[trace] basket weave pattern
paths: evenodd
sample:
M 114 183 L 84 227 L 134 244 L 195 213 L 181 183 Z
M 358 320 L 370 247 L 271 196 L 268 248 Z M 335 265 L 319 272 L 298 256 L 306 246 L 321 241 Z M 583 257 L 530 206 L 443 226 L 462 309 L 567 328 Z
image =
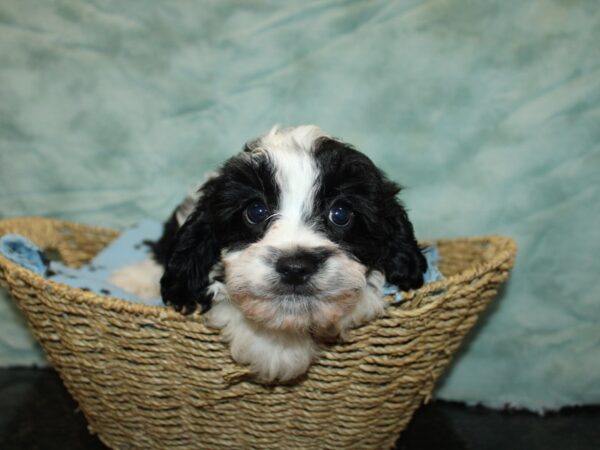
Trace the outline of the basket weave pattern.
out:
M 235 448 L 282 449 L 372 449 L 392 447 L 417 407 L 430 397 L 435 382 L 464 337 L 507 276 L 516 256 L 515 242 L 502 236 L 435 241 L 441 254 L 440 269 L 447 279 L 404 294 L 403 303 L 386 308 L 386 316 L 351 331 L 345 341 L 327 346 L 304 378 L 291 385 L 265 386 L 252 382 L 245 369 L 232 361 L 218 331 L 207 327 L 201 315 L 183 316 L 165 307 L 152 307 L 101 296 L 47 280 L 0 256 L 0 283 L 7 288 L 28 320 L 28 324 L 84 413 L 91 429 L 109 447 L 123 449 L 231 449 Z M 42 218 L 0 220 L 0 235 L 19 232 L 42 248 L 56 250 L 66 264 L 77 266 L 91 259 L 94 255 L 118 235 L 117 231 Z

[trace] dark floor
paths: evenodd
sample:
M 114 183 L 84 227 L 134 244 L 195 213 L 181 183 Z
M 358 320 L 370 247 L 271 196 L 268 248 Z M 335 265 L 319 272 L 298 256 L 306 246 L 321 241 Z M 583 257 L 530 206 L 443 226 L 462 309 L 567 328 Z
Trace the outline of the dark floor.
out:
M 397 443 L 397 449 L 406 450 L 421 449 L 452 450 L 456 449 L 515 450 L 557 449 L 564 450 L 600 450 L 600 407 L 570 409 L 543 417 L 523 412 L 498 412 L 480 408 L 471 408 L 457 404 L 442 402 L 435 402 L 420 409 Z M 0 449 L 47 450 L 106 449 L 97 439 L 88 433 L 83 415 L 79 412 L 54 371 L 47 369 L 2 369 L 0 373 Z

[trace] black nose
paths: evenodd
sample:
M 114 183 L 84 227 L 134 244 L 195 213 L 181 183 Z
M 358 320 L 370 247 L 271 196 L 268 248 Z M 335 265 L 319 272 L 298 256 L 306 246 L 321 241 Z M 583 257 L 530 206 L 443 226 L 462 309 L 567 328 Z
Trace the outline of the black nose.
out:
M 316 273 L 329 254 L 320 250 L 318 251 L 299 251 L 292 254 L 283 255 L 276 261 L 275 269 L 280 275 L 281 281 L 286 284 L 299 285 L 308 281 L 310 277 Z

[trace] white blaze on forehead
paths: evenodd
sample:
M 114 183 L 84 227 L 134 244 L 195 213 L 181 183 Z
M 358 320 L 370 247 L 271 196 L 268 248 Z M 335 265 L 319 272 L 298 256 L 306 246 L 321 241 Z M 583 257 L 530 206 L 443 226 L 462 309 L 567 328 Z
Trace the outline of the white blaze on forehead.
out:
M 314 144 L 316 139 L 327 136 L 320 128 L 310 125 L 293 128 L 281 129 L 276 127 L 260 139 L 258 146 L 269 154 L 274 166 L 276 181 L 280 189 L 279 207 L 278 214 L 289 223 L 301 225 L 304 217 L 310 214 L 314 201 L 314 196 L 317 184 L 318 170 L 313 156 Z
M 308 215 L 312 209 L 314 194 L 317 178 L 317 171 L 314 161 L 306 152 L 291 150 L 277 150 L 272 153 L 276 170 L 276 180 L 280 189 L 279 206 L 278 212 L 282 217 L 293 223 L 300 224 L 303 217 Z

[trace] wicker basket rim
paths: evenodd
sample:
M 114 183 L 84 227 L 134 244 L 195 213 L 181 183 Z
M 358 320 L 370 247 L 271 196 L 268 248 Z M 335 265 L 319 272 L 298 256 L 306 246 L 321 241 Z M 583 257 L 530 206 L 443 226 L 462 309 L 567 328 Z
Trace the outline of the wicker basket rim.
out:
M 162 306 L 152 306 L 125 300 L 117 297 L 105 296 L 53 281 L 23 267 L 0 254 L 0 268 L 9 273 L 13 273 L 31 285 L 40 287 L 54 294 L 59 294 L 70 301 L 119 313 L 129 313 L 134 315 L 181 321 L 194 320 L 203 321 L 203 316 L 197 312 L 187 316 L 181 314 L 170 308 Z M 427 284 L 419 289 L 403 292 L 403 302 L 395 303 L 391 295 L 385 296 L 391 306 L 404 305 L 418 294 L 423 296 L 441 291 L 453 284 L 458 284 L 478 277 L 485 273 L 495 269 L 514 257 L 517 249 L 516 241 L 506 236 L 492 234 L 488 235 L 465 237 L 458 237 L 421 241 L 424 245 L 445 242 L 463 242 L 487 244 L 491 243 L 502 249 L 483 263 L 435 282 Z M 72 222 L 57 219 L 41 217 L 19 217 L 0 220 L 0 237 L 4 226 L 16 223 L 33 222 L 40 225 L 57 227 L 64 226 L 76 226 L 101 233 L 118 235 L 119 231 L 111 228 Z M 408 313 L 412 315 L 417 312 L 414 308 Z

